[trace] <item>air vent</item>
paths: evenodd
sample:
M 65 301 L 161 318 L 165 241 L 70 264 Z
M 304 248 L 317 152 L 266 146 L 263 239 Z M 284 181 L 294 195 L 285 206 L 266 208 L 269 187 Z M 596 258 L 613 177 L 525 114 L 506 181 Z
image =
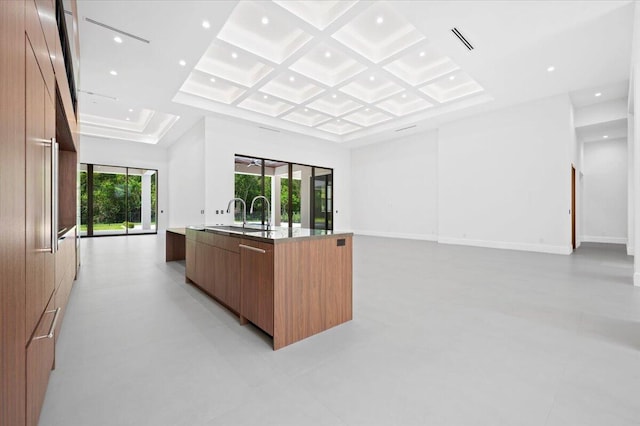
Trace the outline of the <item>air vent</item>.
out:
M 118 29 L 111 26 L 94 20 L 90 18 L 85 18 L 85 21 L 102 27 L 118 33 L 123 35 L 134 39 L 148 44 L 150 43 L 150 41 L 141 37 L 135 35 Z
M 417 125 L 412 125 L 410 126 L 394 130 L 396 131 L 394 132 L 398 132 L 406 130 L 417 127 Z
M 111 96 L 93 92 L 91 91 L 79 90 L 79 92 L 84 93 L 88 95 L 100 97 L 116 101 L 119 100 L 115 97 Z
M 274 132 L 280 133 L 280 130 L 270 128 L 261 126 L 258 127 L 261 129 L 262 129 Z
M 452 31 L 455 36 L 461 41 L 468 50 L 473 50 L 474 48 L 472 44 L 462 35 L 458 29 L 454 27 L 454 28 L 450 30 Z

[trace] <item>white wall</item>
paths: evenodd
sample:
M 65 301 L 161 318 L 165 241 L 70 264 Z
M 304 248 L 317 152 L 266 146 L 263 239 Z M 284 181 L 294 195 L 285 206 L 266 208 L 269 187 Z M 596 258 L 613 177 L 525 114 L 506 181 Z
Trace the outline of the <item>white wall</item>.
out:
M 168 181 L 167 152 L 165 148 L 153 145 L 140 143 L 98 138 L 80 135 L 80 163 L 86 163 L 152 169 L 158 170 L 158 230 L 167 228 L 168 218 Z
M 438 225 L 440 242 L 558 253 L 571 253 L 570 207 L 571 161 L 573 146 L 573 127 L 569 97 L 563 95 L 476 116 L 443 125 L 439 130 L 438 157 Z
M 575 114 L 575 126 L 579 127 L 608 122 L 627 118 L 627 102 L 626 97 L 605 102 L 601 102 L 588 106 L 576 109 Z
M 438 151 L 437 130 L 354 149 L 351 154 L 352 192 L 352 222 L 355 233 L 363 234 L 416 239 L 437 240 L 437 222 L 438 188 L 437 181 Z
M 584 143 L 584 214 L 585 220 L 583 241 L 617 243 L 624 244 L 627 240 L 627 162 L 628 154 L 627 141 L 622 139 Z
M 168 152 L 169 186 L 170 227 L 182 227 L 190 225 L 205 224 L 205 215 L 201 212 L 205 210 L 205 164 L 204 151 L 205 129 L 203 118 L 169 148 Z
M 206 117 L 205 122 L 205 146 L 204 150 L 205 168 L 205 223 L 232 223 L 232 214 L 216 215 L 215 210 L 226 210 L 228 202 L 234 195 L 234 155 L 240 154 L 334 169 L 334 230 L 351 230 L 351 209 L 350 202 L 351 190 L 350 151 L 338 144 L 300 135 L 261 129 L 255 125 L 248 125 L 231 120 L 212 117 Z

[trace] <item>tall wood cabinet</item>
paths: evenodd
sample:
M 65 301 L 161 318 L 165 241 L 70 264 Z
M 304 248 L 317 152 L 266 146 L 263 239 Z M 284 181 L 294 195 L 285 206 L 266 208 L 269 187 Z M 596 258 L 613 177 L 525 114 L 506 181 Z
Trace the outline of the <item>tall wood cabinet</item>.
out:
M 56 192 L 76 194 L 78 149 L 75 97 L 71 92 L 74 85 L 65 71 L 69 68 L 69 53 L 63 54 L 63 47 L 68 47 L 66 30 L 61 31 L 56 15 L 64 17 L 61 0 L 1 0 L 0 5 L 0 305 L 0 425 L 14 426 L 37 425 L 51 370 L 55 361 L 55 330 L 59 331 L 61 313 L 65 310 L 71 284 L 76 275 L 77 256 L 75 236 L 77 197 L 66 197 L 62 203 L 57 202 Z M 56 139 L 64 159 L 62 167 L 57 167 Z M 70 238 L 62 251 L 57 251 L 60 242 L 59 238 Z M 66 232 L 57 232 L 64 227 Z M 60 216 L 64 222 L 57 221 Z

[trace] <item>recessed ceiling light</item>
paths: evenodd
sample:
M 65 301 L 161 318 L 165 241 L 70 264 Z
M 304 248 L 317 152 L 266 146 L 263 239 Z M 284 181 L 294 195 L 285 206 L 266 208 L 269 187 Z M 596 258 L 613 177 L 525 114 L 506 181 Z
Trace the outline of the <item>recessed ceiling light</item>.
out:
M 603 138 L 606 139 L 608 138 L 608 135 L 604 135 Z
M 423 51 L 421 51 L 419 54 L 420 57 L 423 57 L 427 54 Z
M 337 98 L 337 95 L 336 94 L 332 94 L 332 98 L 335 99 Z
M 449 75 L 449 80 L 451 80 L 451 81 L 455 79 L 455 75 L 451 75 L 450 77 Z
M 113 70 L 111 70 L 110 73 L 112 76 L 116 76 L 118 75 L 117 71 Z
M 269 24 L 269 18 L 267 16 L 263 16 L 261 19 L 262 24 L 265 25 Z
M 304 112 L 308 112 L 308 108 L 304 108 Z
M 233 59 L 237 59 L 238 55 L 236 52 L 232 52 L 231 55 L 231 56 Z
M 341 119 L 337 119 L 337 122 L 341 122 Z
M 213 83 L 217 82 L 215 81 L 217 80 L 213 77 L 209 79 L 211 80 L 210 81 Z
M 131 112 L 135 111 L 131 108 L 127 111 Z
M 376 23 L 378 24 L 382 24 L 384 21 L 384 20 L 383 16 L 378 16 L 376 19 Z
M 407 98 L 407 94 L 405 93 L 404 93 L 400 96 L 404 99 Z
M 186 61 L 184 60 L 180 60 L 179 63 L 180 66 L 186 66 Z
M 599 97 L 603 94 L 601 92 L 597 92 L 596 94 L 595 92 L 595 97 Z
M 368 112 L 370 111 L 370 108 L 366 108 L 365 111 Z
M 117 36 L 116 35 L 113 39 L 116 43 L 120 43 L 119 44 L 123 42 L 123 39 L 121 37 Z
M 268 99 L 268 95 L 263 95 L 263 99 Z
M 207 20 L 203 20 L 202 23 L 202 27 L 206 29 L 209 29 L 210 27 L 210 22 Z
M 555 71 L 555 66 L 549 66 L 547 69 L 548 72 L 552 72 Z
M 329 57 L 330 59 L 332 55 L 330 51 L 326 51 L 324 55 L 326 59 L 327 58 L 328 59 Z
M 130 118 L 128 117 L 126 117 L 126 121 L 130 121 Z
M 294 82 L 295 81 L 295 77 L 294 76 L 290 76 L 289 79 L 290 82 Z
M 375 82 L 375 75 L 374 77 L 373 75 L 369 77 L 369 80 L 373 82 L 374 80 Z

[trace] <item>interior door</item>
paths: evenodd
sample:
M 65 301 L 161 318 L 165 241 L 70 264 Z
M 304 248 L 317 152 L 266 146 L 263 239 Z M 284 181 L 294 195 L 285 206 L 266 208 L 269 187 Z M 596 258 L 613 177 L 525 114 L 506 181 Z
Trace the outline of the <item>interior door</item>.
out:
M 571 233 L 572 247 L 575 251 L 576 247 L 576 211 L 575 213 L 576 205 L 576 169 L 572 164 L 571 171 Z

